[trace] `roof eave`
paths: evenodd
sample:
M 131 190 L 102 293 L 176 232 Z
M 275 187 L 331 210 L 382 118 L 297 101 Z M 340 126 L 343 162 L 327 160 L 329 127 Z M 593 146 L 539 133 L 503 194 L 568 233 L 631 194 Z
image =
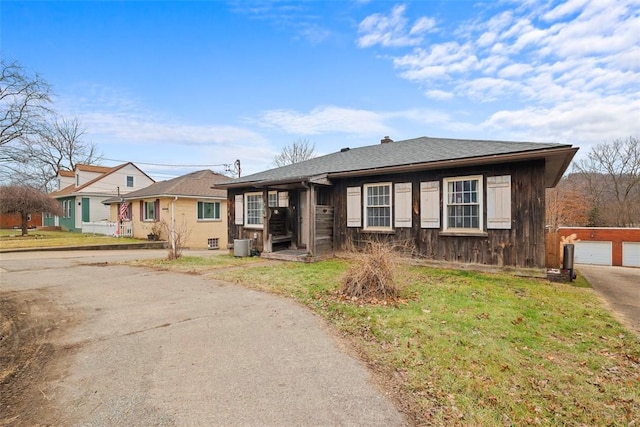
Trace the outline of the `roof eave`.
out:
M 554 148 L 531 151 L 491 155 L 458 159 L 454 159 L 394 166 L 341 172 L 329 173 L 327 178 L 345 178 L 362 176 L 366 176 L 374 174 L 387 174 L 413 172 L 425 170 L 472 166 L 541 159 L 545 159 L 545 186 L 550 188 L 555 186 L 566 170 L 578 149 L 567 145 L 566 147 Z

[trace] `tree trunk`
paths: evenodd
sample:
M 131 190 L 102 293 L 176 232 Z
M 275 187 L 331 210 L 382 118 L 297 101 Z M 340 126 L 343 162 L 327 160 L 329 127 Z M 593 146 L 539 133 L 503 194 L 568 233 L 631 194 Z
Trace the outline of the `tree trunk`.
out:
M 28 234 L 28 213 L 22 212 L 21 215 L 21 220 L 22 236 L 27 236 Z

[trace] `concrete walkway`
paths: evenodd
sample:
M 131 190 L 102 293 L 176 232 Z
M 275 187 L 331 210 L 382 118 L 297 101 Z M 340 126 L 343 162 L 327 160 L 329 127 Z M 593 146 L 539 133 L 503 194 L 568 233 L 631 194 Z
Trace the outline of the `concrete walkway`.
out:
M 201 277 L 105 263 L 123 259 L 149 256 L 149 251 L 94 251 L 88 252 L 17 253 L 0 255 L 2 293 L 30 301 L 31 307 L 35 304 L 52 304 L 60 315 L 56 325 L 62 333 L 51 337 L 57 359 L 49 363 L 48 380 L 39 391 L 28 396 L 31 409 L 47 408 L 39 413 L 39 424 L 45 425 L 266 426 L 397 426 L 408 424 L 387 395 L 373 384 L 369 371 L 358 361 L 344 352 L 325 327 L 323 320 L 290 300 Z

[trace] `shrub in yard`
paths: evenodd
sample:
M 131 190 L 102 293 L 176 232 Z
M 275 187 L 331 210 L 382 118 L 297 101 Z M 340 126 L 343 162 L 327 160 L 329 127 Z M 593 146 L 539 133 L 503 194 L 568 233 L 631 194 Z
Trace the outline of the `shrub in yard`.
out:
M 394 280 L 394 273 L 398 260 L 398 256 L 391 245 L 375 241 L 366 242 L 366 248 L 352 252 L 354 262 L 344 275 L 339 291 L 341 295 L 351 298 L 392 300 L 399 297 L 399 288 Z

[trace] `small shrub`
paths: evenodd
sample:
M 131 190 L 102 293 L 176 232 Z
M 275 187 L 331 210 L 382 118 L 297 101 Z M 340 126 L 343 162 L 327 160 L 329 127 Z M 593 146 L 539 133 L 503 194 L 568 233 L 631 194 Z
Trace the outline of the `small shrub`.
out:
M 345 297 L 361 299 L 393 300 L 399 297 L 400 290 L 394 279 L 394 273 L 398 260 L 398 256 L 391 245 L 380 242 L 371 241 L 366 243 L 366 248 L 353 253 L 354 262 L 344 275 L 339 292 Z

